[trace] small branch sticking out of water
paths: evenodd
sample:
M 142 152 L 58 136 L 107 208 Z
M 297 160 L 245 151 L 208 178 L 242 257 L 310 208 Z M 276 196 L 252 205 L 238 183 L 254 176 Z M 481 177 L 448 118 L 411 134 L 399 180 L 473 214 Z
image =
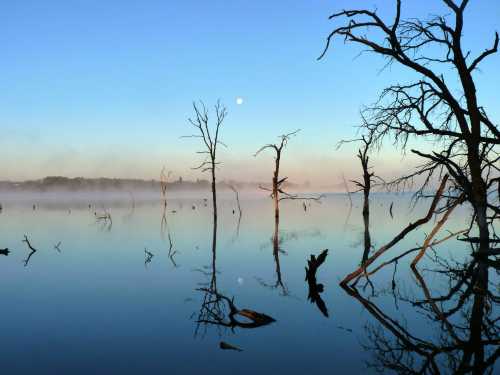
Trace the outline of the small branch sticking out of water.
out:
M 30 260 L 30 259 L 35 252 L 37 252 L 37 248 L 36 250 L 31 244 L 27 236 L 28 235 L 24 235 L 24 238 L 22 242 L 25 242 L 31 251 L 28 255 L 28 256 L 24 261 L 25 268 L 27 266 Z
M 351 196 L 351 193 L 348 188 L 347 182 L 343 173 L 342 175 L 344 186 L 344 187 L 348 196 L 350 204 L 350 208 L 352 208 L 353 204 Z
M 144 261 L 145 268 L 151 262 L 154 255 L 154 254 L 147 250 L 147 248 L 145 248 L 144 250 L 145 258 L 145 263 Z
M 235 193 L 237 205 L 238 206 L 239 216 L 240 218 L 242 215 L 242 210 L 240 205 L 239 194 L 236 188 L 232 185 L 229 185 L 230 189 Z

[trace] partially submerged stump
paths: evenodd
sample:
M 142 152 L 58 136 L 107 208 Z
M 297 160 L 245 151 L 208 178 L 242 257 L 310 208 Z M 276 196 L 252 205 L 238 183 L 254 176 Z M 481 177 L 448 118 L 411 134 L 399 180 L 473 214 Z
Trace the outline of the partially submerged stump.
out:
M 320 253 L 318 257 L 311 255 L 308 261 L 308 267 L 305 268 L 306 274 L 305 280 L 307 281 L 309 289 L 308 298 L 309 301 L 316 304 L 318 308 L 325 317 L 329 317 L 328 311 L 325 303 L 321 298 L 320 294 L 324 292 L 324 285 L 317 283 L 316 277 L 316 273 L 318 269 L 324 262 L 328 254 L 328 249 L 325 249 Z

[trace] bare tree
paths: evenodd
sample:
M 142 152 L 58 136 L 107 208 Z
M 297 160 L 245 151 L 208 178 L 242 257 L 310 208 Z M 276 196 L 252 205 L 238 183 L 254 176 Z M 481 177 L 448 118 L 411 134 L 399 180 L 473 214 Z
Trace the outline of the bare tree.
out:
M 259 155 L 263 151 L 267 149 L 275 150 L 275 166 L 273 174 L 271 190 L 260 185 L 261 189 L 271 192 L 270 196 L 274 200 L 275 218 L 279 217 L 279 201 L 287 199 L 314 200 L 318 201 L 321 197 L 301 197 L 295 194 L 290 194 L 284 190 L 284 185 L 288 178 L 288 177 L 280 178 L 280 163 L 283 149 L 286 147 L 291 137 L 296 135 L 301 130 L 299 129 L 293 132 L 279 136 L 280 140 L 279 144 L 268 144 L 261 147 L 254 155 L 255 156 Z
M 164 208 L 166 208 L 167 204 L 167 198 L 166 194 L 167 192 L 168 180 L 172 173 L 170 170 L 166 174 L 165 167 L 163 167 L 160 173 L 160 196 L 163 203 Z
M 193 102 L 194 117 L 187 120 L 197 129 L 198 133 L 184 137 L 193 138 L 200 138 L 205 149 L 196 153 L 205 155 L 205 158 L 201 164 L 193 169 L 201 170 L 203 172 L 209 172 L 211 175 L 211 185 L 213 205 L 213 213 L 214 225 L 216 228 L 217 216 L 216 181 L 216 174 L 215 172 L 216 166 L 220 164 L 217 160 L 217 147 L 220 145 L 227 147 L 219 138 L 219 131 L 227 114 L 227 109 L 219 100 L 214 107 L 215 111 L 215 124 L 212 130 L 209 126 L 209 111 L 201 100 L 199 104 Z
M 358 149 L 357 157 L 359 158 L 362 167 L 363 173 L 363 181 L 351 180 L 358 188 L 357 192 L 362 191 L 364 196 L 363 209 L 362 213 L 364 217 L 369 217 L 369 198 L 371 190 L 372 184 L 375 178 L 381 180 L 380 177 L 376 176 L 369 165 L 369 155 L 368 155 L 372 142 L 372 138 L 368 137 L 362 136 L 361 140 L 363 144 L 362 148 Z
M 405 175 L 393 182 L 397 184 L 411 182 L 416 175 L 425 177 L 419 193 L 439 174 L 449 173 L 453 181 L 452 187 L 465 194 L 465 200 L 473 206 L 474 218 L 479 234 L 477 252 L 488 253 L 490 243 L 490 230 L 494 231 L 492 223 L 500 217 L 500 210 L 488 192 L 498 180 L 500 154 L 494 148 L 500 144 L 500 130 L 488 116 L 485 109 L 479 104 L 474 75 L 480 64 L 489 56 L 497 52 L 499 37 L 496 32 L 491 46 L 475 57 L 464 51 L 462 40 L 464 24 L 464 13 L 469 1 L 441 0 L 452 16 L 436 16 L 428 20 L 411 18 L 401 19 L 401 0 L 395 0 L 395 15 L 392 22 L 386 23 L 375 10 L 344 10 L 329 16 L 334 20 L 341 20 L 342 24 L 329 33 L 322 59 L 335 37 L 341 37 L 345 42 L 357 44 L 387 59 L 388 64 L 398 64 L 417 74 L 418 78 L 411 83 L 391 85 L 383 91 L 377 103 L 363 111 L 369 121 L 363 126 L 379 147 L 385 138 L 389 137 L 404 150 L 409 149 L 425 161 L 415 172 Z M 408 143 L 412 139 L 423 136 L 435 141 L 435 151 L 428 152 L 412 149 Z M 459 82 L 458 90 L 449 82 Z
M 358 149 L 357 157 L 359 158 L 362 167 L 363 175 L 363 181 L 350 180 L 359 188 L 353 192 L 363 192 L 363 208 L 362 212 L 364 224 L 364 251 L 362 261 L 363 265 L 368 257 L 371 246 L 371 240 L 369 228 L 369 200 L 372 184 L 376 178 L 383 181 L 380 177 L 376 176 L 369 165 L 369 155 L 370 147 L 373 141 L 372 137 L 363 136 L 359 139 L 350 140 L 339 142 L 338 149 L 342 144 L 347 143 L 361 141 L 364 145 Z M 344 177 L 344 182 L 347 190 L 347 185 Z M 348 192 L 349 196 L 351 193 L 349 190 Z

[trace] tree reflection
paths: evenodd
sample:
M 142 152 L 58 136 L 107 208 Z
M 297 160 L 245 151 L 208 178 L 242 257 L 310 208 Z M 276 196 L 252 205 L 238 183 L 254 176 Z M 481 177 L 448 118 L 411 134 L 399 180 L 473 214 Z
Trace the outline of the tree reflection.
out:
M 261 279 L 256 279 L 260 284 L 265 287 L 275 289 L 280 288 L 282 296 L 289 296 L 289 291 L 286 285 L 283 281 L 281 270 L 280 261 L 280 253 L 285 254 L 285 251 L 280 247 L 284 241 L 284 237 L 280 236 L 279 225 L 279 221 L 280 219 L 279 214 L 275 218 L 274 227 L 274 231 L 271 240 L 273 248 L 273 256 L 275 267 L 276 281 L 273 283 L 268 283 Z
M 197 290 L 203 293 L 202 303 L 196 319 L 195 337 L 200 334 L 200 330 L 203 326 L 205 333 L 208 325 L 213 325 L 219 328 L 230 328 L 233 332 L 235 328 L 249 329 L 256 328 L 267 325 L 275 321 L 275 319 L 265 314 L 249 309 L 239 309 L 234 302 L 234 297 L 230 298 L 218 291 L 217 276 L 218 273 L 216 265 L 217 255 L 217 221 L 214 217 L 213 224 L 212 238 L 211 259 L 211 264 L 207 271 L 202 271 L 210 280 Z
M 368 365 L 381 372 L 390 370 L 403 374 L 434 374 L 445 373 L 474 374 L 493 373 L 495 363 L 500 354 L 500 316 L 497 316 L 499 299 L 497 285 L 489 281 L 490 262 L 475 258 L 465 264 L 453 263 L 434 255 L 433 262 L 433 269 L 427 270 L 425 277 L 417 269 L 412 269 L 418 291 L 423 294 L 423 298 L 419 299 L 397 295 L 398 301 L 409 303 L 425 321 L 406 325 L 403 319 L 394 318 L 373 300 L 362 296 L 355 286 L 341 285 L 346 292 L 361 303 L 370 314 L 378 321 L 379 325 L 366 325 L 368 343 L 364 348 L 373 352 L 373 359 Z M 433 285 L 446 285 L 445 289 L 431 291 L 425 279 L 433 278 Z M 422 334 L 423 326 L 430 326 L 436 334 L 427 337 Z

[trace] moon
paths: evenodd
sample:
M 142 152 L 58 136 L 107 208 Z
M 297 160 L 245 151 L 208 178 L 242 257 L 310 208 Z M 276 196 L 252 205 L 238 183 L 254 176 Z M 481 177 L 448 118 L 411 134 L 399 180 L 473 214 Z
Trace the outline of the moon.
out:
M 243 98 L 241 97 L 237 97 L 236 100 L 236 104 L 239 105 L 243 104 Z

